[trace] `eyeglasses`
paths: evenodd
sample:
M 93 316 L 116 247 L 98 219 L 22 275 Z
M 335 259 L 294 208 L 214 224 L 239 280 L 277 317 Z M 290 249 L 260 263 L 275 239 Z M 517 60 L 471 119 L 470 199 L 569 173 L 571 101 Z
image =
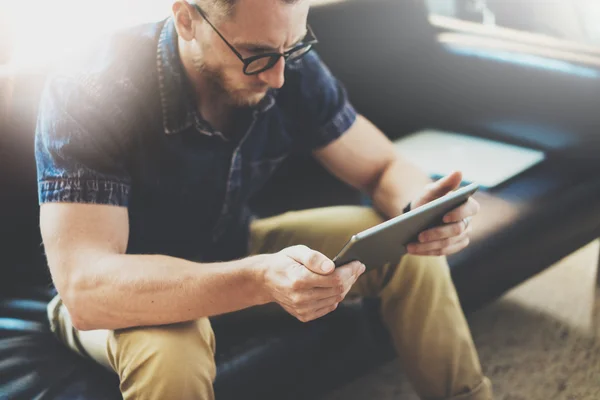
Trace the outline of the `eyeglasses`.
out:
M 303 41 L 293 48 L 283 53 L 271 52 L 244 58 L 225 38 L 209 20 L 201 8 L 196 4 L 192 4 L 204 19 L 220 37 L 244 65 L 243 72 L 247 75 L 255 75 L 265 71 L 275 66 L 282 56 L 285 62 L 297 60 L 307 54 L 318 41 L 311 28 L 307 25 L 308 34 Z

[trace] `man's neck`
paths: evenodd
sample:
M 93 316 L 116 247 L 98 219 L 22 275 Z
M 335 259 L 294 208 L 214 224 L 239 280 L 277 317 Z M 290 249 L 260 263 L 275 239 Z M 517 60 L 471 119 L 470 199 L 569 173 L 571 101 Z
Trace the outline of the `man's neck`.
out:
M 213 83 L 204 79 L 200 79 L 201 84 L 195 87 L 199 88 L 195 94 L 198 104 L 197 109 L 203 119 L 210 123 L 213 128 L 220 132 L 227 138 L 235 142 L 240 139 L 242 134 L 246 131 L 250 120 L 250 108 L 233 107 L 227 100 L 227 96 L 218 88 L 215 88 Z
M 215 129 L 225 134 L 231 134 L 232 126 L 232 117 L 235 113 L 235 109 L 228 103 L 225 93 L 216 88 L 214 83 L 197 73 L 196 69 L 192 63 L 181 51 L 181 42 L 180 44 L 180 56 L 187 78 L 192 85 L 194 97 L 195 97 L 197 110 L 203 118 Z
M 228 133 L 231 128 L 231 122 L 235 113 L 235 109 L 227 102 L 225 96 L 213 87 L 212 83 L 200 78 L 201 85 L 196 86 L 195 96 L 197 101 L 197 110 L 203 118 L 207 121 L 216 129 L 224 133 Z

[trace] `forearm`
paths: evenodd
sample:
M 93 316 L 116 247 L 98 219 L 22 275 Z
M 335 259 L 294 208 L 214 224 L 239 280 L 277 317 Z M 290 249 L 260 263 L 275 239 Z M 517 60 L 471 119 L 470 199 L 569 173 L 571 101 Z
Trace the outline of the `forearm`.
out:
M 405 206 L 423 192 L 425 186 L 433 181 L 428 176 L 423 170 L 408 162 L 398 158 L 388 164 L 379 178 L 371 193 L 371 196 L 375 207 L 387 217 L 391 218 L 401 214 Z
M 159 325 L 181 322 L 231 312 L 264 303 L 257 272 L 264 257 L 256 256 L 237 261 L 209 264 L 200 264 L 172 257 L 157 255 L 105 255 L 97 259 L 92 268 L 80 268 L 81 271 L 93 271 L 93 276 L 82 272 L 79 276 L 73 277 L 63 299 L 73 318 L 75 325 L 81 329 L 115 329 L 139 326 Z

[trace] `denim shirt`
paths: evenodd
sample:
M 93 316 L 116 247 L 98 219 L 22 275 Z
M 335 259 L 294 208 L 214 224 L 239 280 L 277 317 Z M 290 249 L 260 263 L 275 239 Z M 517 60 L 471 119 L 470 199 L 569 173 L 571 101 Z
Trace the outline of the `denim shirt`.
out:
M 229 141 L 201 117 L 178 53 L 177 35 L 173 20 L 169 19 L 120 31 L 98 41 L 76 60 L 51 75 L 42 94 L 36 132 L 36 151 L 39 203 L 60 202 L 99 204 L 127 207 L 130 227 L 127 254 L 164 254 L 196 261 L 211 262 L 242 257 L 247 250 L 249 215 L 247 205 L 249 198 L 260 190 L 281 163 L 293 152 L 308 152 L 326 145 L 342 135 L 355 121 L 357 113 L 349 103 L 344 89 L 313 52 L 286 68 L 284 86 L 278 90 L 270 90 L 259 105 L 250 110 L 249 126 L 240 140 Z

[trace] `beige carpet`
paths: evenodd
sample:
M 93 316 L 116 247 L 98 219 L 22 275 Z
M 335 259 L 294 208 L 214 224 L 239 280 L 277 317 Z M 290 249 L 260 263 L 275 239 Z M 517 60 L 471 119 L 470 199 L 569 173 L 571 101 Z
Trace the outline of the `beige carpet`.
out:
M 558 263 L 546 271 L 511 291 L 494 303 L 469 316 L 469 321 L 485 372 L 493 381 L 496 399 L 501 400 L 600 400 L 600 289 L 596 289 L 597 264 L 600 247 L 598 242 L 594 242 Z M 398 400 L 418 400 L 405 378 L 396 374 L 400 367 L 397 362 L 393 362 L 328 396 L 323 400 L 363 400 L 367 399 Z

